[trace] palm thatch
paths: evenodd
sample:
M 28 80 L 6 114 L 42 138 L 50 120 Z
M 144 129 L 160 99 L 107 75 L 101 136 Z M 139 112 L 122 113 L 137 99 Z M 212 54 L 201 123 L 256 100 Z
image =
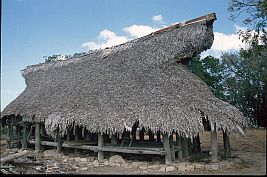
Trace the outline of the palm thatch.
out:
M 215 97 L 205 83 L 187 69 L 180 61 L 190 58 L 211 47 L 214 38 L 212 29 L 213 21 L 216 20 L 215 14 L 210 14 L 193 20 L 171 26 L 137 39 L 117 46 L 96 51 L 85 56 L 70 59 L 63 61 L 58 61 L 29 66 L 21 72 L 28 86 L 21 94 L 4 109 L 1 116 L 7 116 L 12 114 L 31 117 L 44 121 L 48 132 L 52 135 L 59 125 L 62 135 L 66 133 L 66 128 L 75 125 L 82 126 L 92 132 L 105 132 L 109 133 L 122 132 L 126 126 L 131 126 L 138 120 L 140 127 L 149 128 L 154 132 L 158 130 L 168 133 L 176 131 L 182 136 L 192 136 L 204 130 L 201 113 L 205 115 L 211 125 L 216 125 L 216 129 L 222 129 L 228 132 L 241 132 L 247 123 L 241 112 L 233 106 Z

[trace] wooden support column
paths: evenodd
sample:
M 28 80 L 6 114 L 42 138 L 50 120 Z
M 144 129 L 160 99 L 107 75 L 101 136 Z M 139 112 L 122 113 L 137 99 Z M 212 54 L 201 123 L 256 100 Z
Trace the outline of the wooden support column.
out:
M 193 152 L 197 153 L 200 152 L 201 152 L 200 141 L 199 135 L 198 135 L 194 137 L 193 138 Z
M 175 159 L 175 155 L 174 146 L 173 138 L 173 134 L 172 133 L 169 137 L 170 148 L 172 161 L 176 160 Z
M 20 125 L 16 125 L 16 137 L 19 139 L 21 135 L 21 129 Z
M 57 129 L 56 135 L 57 147 L 57 153 L 61 153 L 62 151 L 62 143 L 63 145 L 62 139 L 60 135 L 60 132 L 58 127 Z
M 92 140 L 91 135 L 91 133 L 87 130 L 85 130 L 85 140 L 87 141 L 91 141 Z
M 38 152 L 40 151 L 40 144 L 41 146 L 40 141 L 40 122 L 36 122 L 35 125 L 35 141 L 36 139 L 35 147 L 35 151 Z
M 143 127 L 140 131 L 140 136 L 139 134 L 140 138 L 139 137 L 140 141 L 144 141 L 144 133 L 145 131 Z
M 111 138 L 111 146 L 116 146 L 118 142 L 117 141 L 117 133 L 116 133 L 112 135 Z
M 27 123 L 25 122 L 23 122 L 23 133 L 22 137 L 23 135 L 22 142 L 22 149 L 26 149 L 27 147 Z
M 191 138 L 187 138 L 188 146 L 189 155 L 193 154 L 192 153 L 192 147 Z
M 161 134 L 159 130 L 157 132 L 157 142 L 161 142 Z
M 211 149 L 210 153 L 211 157 L 211 162 L 214 163 L 218 162 L 218 152 L 217 147 L 218 149 L 217 140 L 217 133 L 215 127 L 213 132 L 212 130 L 211 133 Z
M 12 126 L 10 122 L 8 124 L 8 133 L 7 146 L 8 149 L 11 148 L 11 136 L 12 132 L 11 134 L 12 130 L 12 127 L 10 126 Z
M 225 158 L 230 158 L 231 154 L 230 144 L 229 135 L 225 132 L 223 130 L 223 135 L 224 149 Z
M 178 155 L 178 159 L 182 159 L 183 157 L 182 148 L 182 144 L 181 140 L 182 142 L 180 135 L 179 137 L 177 132 L 176 135 L 176 141 L 178 148 L 179 146 Z
M 189 153 L 188 144 L 187 138 L 183 138 L 181 139 L 182 141 L 181 140 L 182 145 L 182 149 L 184 150 L 182 150 L 183 156 L 184 158 L 188 158 L 189 157 Z
M 103 135 L 101 135 L 100 131 L 98 134 L 98 147 L 103 147 L 104 146 L 104 142 Z M 104 155 L 103 151 L 98 151 L 98 160 L 100 160 L 104 159 Z
M 40 122 L 41 135 L 41 136 L 45 136 L 45 123 L 43 121 L 41 124 Z
M 172 162 L 172 156 L 170 146 L 168 134 L 165 134 L 164 132 L 163 137 L 163 142 L 164 148 L 166 152 L 165 159 L 165 163 L 168 164 Z
M 155 141 L 154 137 L 154 134 L 149 128 L 148 134 L 149 132 L 149 141 L 153 141 L 151 142 Z
M 67 135 L 66 140 L 69 141 L 71 140 L 71 135 L 72 131 L 68 128 L 67 129 Z

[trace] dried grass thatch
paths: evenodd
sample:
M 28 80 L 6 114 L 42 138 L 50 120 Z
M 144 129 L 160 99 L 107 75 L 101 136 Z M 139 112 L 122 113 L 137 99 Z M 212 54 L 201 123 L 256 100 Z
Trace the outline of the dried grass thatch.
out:
M 190 58 L 211 47 L 213 40 L 212 24 L 216 18 L 214 13 L 182 24 L 177 24 L 148 35 L 111 48 L 100 50 L 82 57 L 30 66 L 22 71 L 27 87 L 22 93 L 3 110 L 2 117 L 6 115 L 15 114 L 34 116 L 39 119 L 45 121 L 47 133 L 53 134 L 58 125 L 64 135 L 67 126 L 80 125 L 92 132 L 106 132 L 111 133 L 124 131 L 125 125 L 131 126 L 138 120 L 141 127 L 149 128 L 153 131 L 171 132 L 176 131 L 183 136 L 192 136 L 204 129 L 202 122 L 201 111 L 207 117 L 213 126 L 216 122 L 216 127 L 231 132 L 242 132 L 242 128 L 247 125 L 246 121 L 241 112 L 233 106 L 215 97 L 211 92 L 208 86 L 194 74 L 187 70 L 185 66 L 178 62 L 183 59 Z

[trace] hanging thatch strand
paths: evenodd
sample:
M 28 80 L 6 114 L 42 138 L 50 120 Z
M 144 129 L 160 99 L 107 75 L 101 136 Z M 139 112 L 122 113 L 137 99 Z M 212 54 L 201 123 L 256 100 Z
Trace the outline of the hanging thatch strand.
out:
M 168 133 L 176 130 L 180 136 L 193 136 L 204 129 L 202 121 L 201 113 L 208 117 L 210 124 L 229 132 L 242 132 L 242 128 L 248 125 L 246 120 L 237 108 L 215 97 L 205 83 L 189 71 L 179 61 L 190 58 L 211 47 L 214 38 L 212 28 L 213 22 L 216 18 L 214 13 L 193 20 L 171 26 L 132 41 L 113 47 L 96 51 L 85 56 L 70 59 L 63 61 L 58 61 L 29 66 L 21 72 L 28 86 L 21 94 L 4 109 L 1 116 L 13 114 L 32 116 L 45 121 L 47 132 L 53 135 L 59 125 L 62 134 L 66 134 L 66 127 L 76 125 L 85 127 L 92 132 L 106 132 L 111 133 L 122 132 L 126 125 L 130 127 L 138 120 L 141 127 L 150 128 L 155 134 L 157 130 Z

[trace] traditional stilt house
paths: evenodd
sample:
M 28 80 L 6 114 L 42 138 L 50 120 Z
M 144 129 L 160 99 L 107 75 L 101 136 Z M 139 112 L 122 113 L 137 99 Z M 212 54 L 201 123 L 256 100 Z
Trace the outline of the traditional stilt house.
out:
M 214 38 L 212 28 L 217 16 L 213 13 L 195 19 L 173 25 L 137 39 L 112 47 L 95 51 L 86 55 L 61 61 L 55 61 L 29 66 L 21 71 L 27 86 L 22 93 L 3 110 L 1 114 L 2 126 L 8 125 L 9 129 L 9 140 L 14 139 L 13 128 L 15 127 L 23 148 L 27 148 L 27 144 L 34 143 L 36 151 L 40 150 L 40 145 L 56 146 L 59 153 L 64 148 L 86 149 L 98 152 L 98 159 L 103 159 L 103 152 L 111 152 L 164 155 L 167 164 L 177 158 L 183 158 L 188 156 L 191 152 L 200 150 L 199 138 L 198 134 L 205 130 L 211 130 L 211 162 L 217 162 L 217 131 L 223 129 L 226 155 L 230 153 L 229 133 L 243 133 L 243 128 L 247 126 L 246 120 L 238 109 L 214 96 L 207 85 L 195 75 L 186 69 L 186 65 L 192 57 L 211 47 Z M 147 141 L 144 137 L 145 133 L 150 136 Z M 78 145 L 77 142 L 84 142 Z

